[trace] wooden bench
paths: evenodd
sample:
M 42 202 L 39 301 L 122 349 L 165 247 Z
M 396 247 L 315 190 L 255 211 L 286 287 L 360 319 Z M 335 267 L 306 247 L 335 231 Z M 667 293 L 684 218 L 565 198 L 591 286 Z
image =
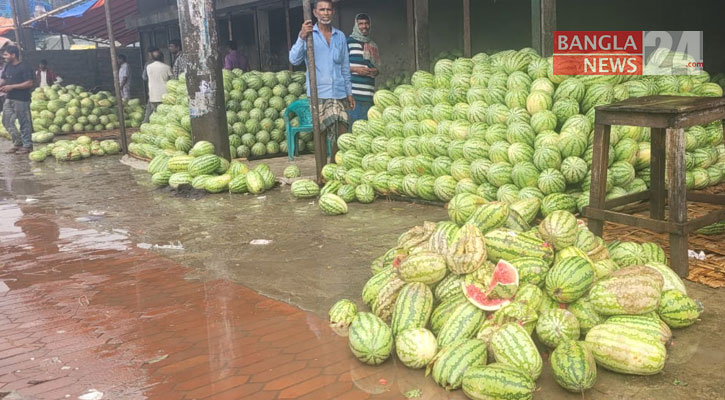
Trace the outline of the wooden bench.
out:
M 687 212 L 687 200 L 706 203 L 725 205 L 725 195 L 716 195 L 699 192 L 687 192 L 686 187 L 685 138 L 684 128 L 725 119 L 725 98 L 716 97 L 648 96 L 630 99 L 596 108 L 592 169 L 589 206 L 585 208 L 583 213 L 589 220 L 589 229 L 596 235 L 602 236 L 604 222 L 608 221 L 646 229 L 656 233 L 669 233 L 671 268 L 684 278 L 688 273 L 688 234 L 700 228 L 725 219 L 725 208 L 711 212 L 704 216 L 688 221 Z M 625 125 L 651 128 L 651 155 L 650 190 L 631 194 L 605 201 L 611 125 Z M 650 218 L 635 216 L 613 211 L 613 208 L 639 201 L 650 201 Z M 665 199 L 669 206 L 669 219 L 665 220 Z M 665 183 L 665 170 L 667 164 L 667 183 Z

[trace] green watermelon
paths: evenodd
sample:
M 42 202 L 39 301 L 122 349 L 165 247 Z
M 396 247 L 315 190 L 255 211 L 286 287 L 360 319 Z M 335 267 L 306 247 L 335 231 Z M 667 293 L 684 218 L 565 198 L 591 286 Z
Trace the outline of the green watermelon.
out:
M 362 362 L 371 365 L 378 365 L 385 361 L 390 355 L 392 351 L 393 339 L 392 334 L 390 329 L 384 321 L 373 314 L 366 312 L 360 312 L 355 317 L 349 327 L 349 346 L 353 354 Z
M 512 366 L 501 363 L 493 363 L 483 367 L 472 367 L 468 369 L 464 375 L 462 382 L 462 388 L 464 393 L 471 399 L 502 400 L 531 400 L 536 387 L 534 380 L 527 374 L 519 369 Z
M 417 369 L 428 365 L 435 355 L 438 349 L 435 336 L 428 330 L 424 328 L 409 328 L 399 333 L 395 338 L 395 350 L 399 360 L 407 367 Z
M 551 353 L 550 360 L 554 378 L 557 383 L 566 390 L 577 393 L 581 393 L 593 387 L 596 381 L 597 373 L 597 369 L 595 359 L 585 343 L 573 340 L 569 340 L 562 343 Z
M 529 335 L 523 327 L 516 323 L 508 323 L 501 327 L 491 338 L 490 347 L 496 361 L 505 364 L 510 365 L 528 374 L 532 379 L 537 380 L 541 373 L 543 361 L 534 343 Z

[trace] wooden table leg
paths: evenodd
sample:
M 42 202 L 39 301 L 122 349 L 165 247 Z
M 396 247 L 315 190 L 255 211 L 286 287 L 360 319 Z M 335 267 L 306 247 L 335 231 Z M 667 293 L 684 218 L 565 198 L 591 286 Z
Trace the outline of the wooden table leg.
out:
M 596 124 L 594 133 L 592 167 L 589 206 L 594 209 L 604 209 L 605 203 L 609 149 L 611 125 L 606 125 Z M 590 217 L 588 221 L 589 230 L 597 236 L 602 236 L 604 221 L 600 220 L 596 220 Z
M 686 176 L 685 153 L 685 137 L 683 129 L 667 129 L 667 136 L 669 140 L 668 157 L 668 183 L 669 189 L 668 193 L 670 222 L 685 223 L 687 219 Z M 688 235 L 684 229 L 679 233 L 670 234 L 670 247 L 671 267 L 679 276 L 683 277 L 687 276 L 689 272 L 688 263 Z
M 651 146 L 650 155 L 651 159 L 650 168 L 650 218 L 658 220 L 664 220 L 665 214 L 665 166 L 666 150 L 665 146 L 666 138 L 666 131 L 662 128 L 651 128 Z

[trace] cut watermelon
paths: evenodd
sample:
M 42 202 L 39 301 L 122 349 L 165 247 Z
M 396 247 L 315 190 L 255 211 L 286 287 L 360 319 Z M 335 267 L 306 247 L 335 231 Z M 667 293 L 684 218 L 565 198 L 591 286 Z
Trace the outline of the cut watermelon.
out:
M 467 299 L 478 308 L 487 311 L 495 311 L 510 303 L 518 288 L 519 277 L 516 268 L 504 260 L 500 260 L 497 264 L 488 287 L 481 283 L 465 279 L 461 283 L 463 291 Z

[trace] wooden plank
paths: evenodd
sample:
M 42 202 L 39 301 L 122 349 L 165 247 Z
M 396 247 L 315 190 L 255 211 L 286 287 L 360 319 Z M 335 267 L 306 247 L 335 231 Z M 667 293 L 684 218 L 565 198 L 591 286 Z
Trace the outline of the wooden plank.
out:
M 725 195 L 720 195 L 700 192 L 694 191 L 687 191 L 687 197 L 688 201 L 721 205 L 725 205 Z
M 592 171 L 592 176 L 590 188 L 590 196 L 589 207 L 596 209 L 603 209 L 605 206 L 606 184 L 610 137 L 611 126 L 598 124 L 595 127 L 593 148 Z M 603 221 L 593 218 L 588 221 L 589 230 L 596 235 L 601 236 L 603 232 Z
M 687 222 L 686 227 L 687 232 L 691 233 L 701 228 L 723 220 L 725 220 L 725 209 L 713 211 L 705 215 L 692 220 Z
M 532 47 L 536 50 L 541 54 L 543 54 L 542 39 L 542 31 L 541 4 L 542 0 L 531 0 L 531 21 Z
M 290 15 L 289 0 L 283 0 L 283 6 L 285 14 L 285 27 L 287 48 L 288 52 L 292 47 L 291 36 L 292 38 L 291 28 Z M 293 72 L 293 65 L 288 62 L 288 70 Z
M 541 37 L 542 43 L 541 48 L 542 56 L 547 57 L 553 55 L 553 33 L 556 29 L 556 0 L 541 0 Z
M 469 58 L 472 56 L 471 33 L 470 7 L 470 0 L 462 0 L 463 4 L 463 44 L 464 56 Z
M 415 71 L 417 66 L 416 59 L 415 31 L 415 17 L 414 0 L 407 0 L 406 4 L 407 20 L 407 32 L 409 55 L 409 70 L 411 73 Z
M 684 129 L 667 129 L 667 134 L 669 142 L 668 151 L 668 182 L 669 186 L 668 199 L 670 221 L 677 224 L 687 223 L 687 196 L 686 187 L 685 140 Z M 688 236 L 686 231 L 679 233 L 670 233 L 670 255 L 672 268 L 682 277 L 687 276 L 688 272 Z
M 609 200 L 605 200 L 605 209 L 610 209 L 621 206 L 626 205 L 637 202 L 642 201 L 648 200 L 650 197 L 650 192 L 648 191 L 641 192 L 629 194 Z
M 415 30 L 416 62 L 416 69 L 421 70 L 430 70 L 430 52 L 429 29 L 429 11 L 428 0 L 414 0 Z
M 260 66 L 262 71 L 270 71 L 272 62 L 271 46 L 269 20 L 269 12 L 263 9 L 255 8 L 255 18 L 257 22 L 258 48 L 259 54 Z
M 647 217 L 627 214 L 610 210 L 595 209 L 591 207 L 585 207 L 583 214 L 591 221 L 593 219 L 617 223 L 640 228 L 659 233 L 669 233 L 680 232 L 684 230 L 684 224 L 675 224 L 665 221 L 653 220 Z
M 651 128 L 651 145 L 650 156 L 651 160 L 650 167 L 650 218 L 658 220 L 664 220 L 665 214 L 665 159 L 666 151 L 665 147 L 666 131 L 661 128 Z
M 598 110 L 616 112 L 639 112 L 659 114 L 664 113 L 673 115 L 690 112 L 708 109 L 713 109 L 725 106 L 725 98 L 721 97 L 676 96 L 664 96 L 657 95 L 653 96 L 648 96 L 631 98 L 618 102 L 600 106 L 597 108 Z

